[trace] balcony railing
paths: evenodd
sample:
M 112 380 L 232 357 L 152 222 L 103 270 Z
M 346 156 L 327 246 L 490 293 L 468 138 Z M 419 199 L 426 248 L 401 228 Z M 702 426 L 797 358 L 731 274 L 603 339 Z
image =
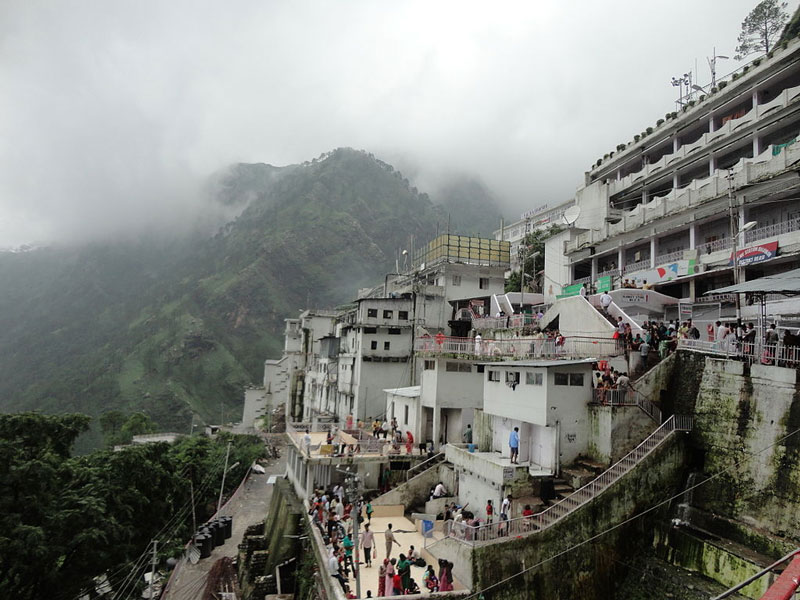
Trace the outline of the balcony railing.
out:
M 759 363 L 765 365 L 774 365 L 792 368 L 800 368 L 800 346 L 788 346 L 782 343 L 768 344 L 758 341 L 751 342 L 739 341 L 734 338 L 713 342 L 689 339 L 678 339 L 678 349 L 695 350 L 723 356 L 727 358 L 740 359 L 751 363 Z
M 732 248 L 732 239 L 728 237 L 701 244 L 697 245 L 696 249 L 700 255 L 727 249 Z
M 434 337 L 423 337 L 415 339 L 415 351 L 424 356 L 448 355 L 465 358 L 490 360 L 513 359 L 524 359 L 528 360 L 568 358 L 594 358 L 620 355 L 623 351 L 614 338 L 567 337 L 558 342 L 553 338 L 537 339 L 530 337 L 501 340 L 438 336 Z
M 672 263 L 682 259 L 686 250 L 682 249 L 656 256 L 655 265 L 662 265 Z
M 651 268 L 651 262 L 649 258 L 647 259 L 624 265 L 624 274 L 627 274 L 639 271 L 647 270 Z
M 764 239 L 800 230 L 800 217 L 793 219 L 759 228 L 754 229 L 745 233 L 745 244 Z
M 537 319 L 534 315 L 526 314 L 515 314 L 503 317 L 485 317 L 472 320 L 472 328 L 477 330 L 517 328 L 527 326 L 535 326 L 539 323 Z
M 608 406 L 637 406 L 655 421 L 659 424 L 662 422 L 662 414 L 660 408 L 640 393 L 631 388 L 625 389 L 609 389 L 595 388 L 593 391 L 593 398 L 595 403 Z

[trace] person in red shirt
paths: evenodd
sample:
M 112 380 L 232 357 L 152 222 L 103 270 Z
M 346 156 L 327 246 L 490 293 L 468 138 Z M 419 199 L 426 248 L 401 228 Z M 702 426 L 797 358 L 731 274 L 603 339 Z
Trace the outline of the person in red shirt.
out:
M 393 587 L 393 595 L 403 595 L 404 593 L 402 579 L 399 573 L 395 573 L 392 579 Z
M 493 521 L 494 507 L 491 499 L 489 499 L 486 506 L 485 510 L 486 514 L 486 520 L 487 524 L 491 524 Z
M 526 529 L 530 529 L 532 526 L 532 520 L 533 512 L 530 505 L 526 504 L 522 512 L 522 516 L 526 519 L 524 521 Z

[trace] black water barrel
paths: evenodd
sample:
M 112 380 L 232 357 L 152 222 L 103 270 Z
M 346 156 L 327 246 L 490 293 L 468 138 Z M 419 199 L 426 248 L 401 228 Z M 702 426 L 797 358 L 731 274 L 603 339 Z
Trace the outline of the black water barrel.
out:
M 219 546 L 224 544 L 225 540 L 225 527 L 218 519 L 213 522 L 213 527 L 212 531 L 214 538 L 214 542 L 215 546 Z
M 208 534 L 203 534 L 196 536 L 195 540 L 197 545 L 200 550 L 200 558 L 207 558 L 210 556 L 214 546 L 213 545 L 212 536 Z
M 229 516 L 225 516 L 220 518 L 220 522 L 224 525 L 224 534 L 226 540 L 232 537 L 232 524 L 233 518 Z

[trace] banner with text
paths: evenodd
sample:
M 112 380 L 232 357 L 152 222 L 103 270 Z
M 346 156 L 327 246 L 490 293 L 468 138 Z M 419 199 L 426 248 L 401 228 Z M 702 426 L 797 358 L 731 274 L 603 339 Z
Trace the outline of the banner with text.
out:
M 736 258 L 738 266 L 744 266 L 765 261 L 774 257 L 777 255 L 778 241 L 767 243 L 738 250 L 736 254 Z M 729 261 L 729 266 L 734 266 L 733 255 L 732 252 Z

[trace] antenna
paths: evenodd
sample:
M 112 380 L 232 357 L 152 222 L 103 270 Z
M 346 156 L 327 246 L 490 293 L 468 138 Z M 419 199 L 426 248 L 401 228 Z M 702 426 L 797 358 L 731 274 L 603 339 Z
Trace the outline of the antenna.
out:
M 568 227 L 572 227 L 577 220 L 580 216 L 581 212 L 580 206 L 576 205 L 572 205 L 566 209 L 562 217 L 563 220 Z

